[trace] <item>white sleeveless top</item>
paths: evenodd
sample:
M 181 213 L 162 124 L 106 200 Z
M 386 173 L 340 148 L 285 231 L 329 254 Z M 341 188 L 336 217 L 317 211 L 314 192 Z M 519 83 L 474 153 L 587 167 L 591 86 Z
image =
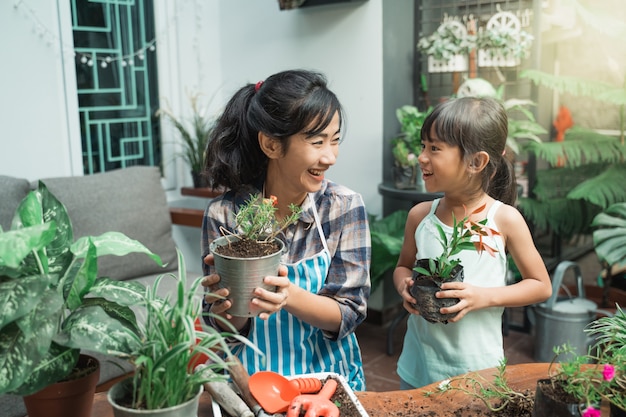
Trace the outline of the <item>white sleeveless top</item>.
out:
M 418 315 L 410 315 L 401 355 L 398 361 L 397 370 L 398 374 L 404 381 L 417 388 L 467 372 L 498 366 L 504 356 L 502 334 L 502 307 L 494 307 L 470 312 L 457 323 L 430 323 Z M 495 257 L 484 251 L 480 254 L 473 250 L 463 250 L 457 256 L 464 267 L 464 281 L 478 287 L 497 287 L 505 285 L 507 266 L 505 247 L 501 236 L 483 238 L 486 243 L 497 250 Z M 440 199 L 435 199 L 432 204 L 430 212 L 417 227 L 415 234 L 417 249 L 416 259 L 439 257 L 442 251 L 435 224 L 440 225 L 449 238 L 453 229 L 439 220 L 435 214 Z M 498 231 L 494 219 L 497 209 L 503 204 L 497 200 L 488 211 L 486 225 Z

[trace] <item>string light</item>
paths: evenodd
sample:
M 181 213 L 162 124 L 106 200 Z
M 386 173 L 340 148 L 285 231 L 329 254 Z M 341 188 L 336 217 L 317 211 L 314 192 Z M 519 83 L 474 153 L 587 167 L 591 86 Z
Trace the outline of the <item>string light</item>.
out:
M 111 65 L 118 63 L 123 67 L 132 66 L 135 64 L 135 58 L 142 62 L 145 58 L 147 52 L 152 52 L 156 51 L 157 39 L 159 37 L 163 38 L 163 34 L 169 31 L 171 27 L 175 23 L 177 16 L 172 16 L 165 30 L 158 32 L 162 35 L 156 36 L 142 47 L 129 54 L 123 55 L 109 55 L 94 53 L 81 52 L 80 50 L 85 48 L 74 48 L 74 46 L 63 43 L 58 35 L 43 24 L 33 9 L 23 0 L 15 0 L 13 7 L 16 12 L 21 10 L 33 22 L 33 32 L 45 42 L 49 46 L 56 44 L 61 45 L 62 53 L 69 57 L 75 57 L 82 64 L 91 67 L 98 64 L 102 69 L 107 68 Z

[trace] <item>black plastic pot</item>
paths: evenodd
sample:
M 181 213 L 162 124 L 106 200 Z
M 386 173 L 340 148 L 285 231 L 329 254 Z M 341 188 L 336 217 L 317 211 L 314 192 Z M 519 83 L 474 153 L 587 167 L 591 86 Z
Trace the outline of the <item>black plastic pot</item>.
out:
M 421 316 L 426 320 L 432 323 L 442 323 L 447 324 L 448 320 L 454 317 L 458 313 L 446 314 L 441 314 L 440 309 L 444 307 L 450 307 L 461 301 L 457 298 L 443 298 L 439 299 L 435 297 L 435 293 L 439 291 L 442 283 L 440 278 L 421 274 L 415 271 L 414 274 L 414 283 L 410 289 L 410 293 L 417 301 L 414 307 L 419 311 Z M 451 277 L 445 282 L 462 282 L 464 278 L 463 266 L 459 264 L 452 271 Z M 416 262 L 416 266 L 421 267 L 428 270 L 429 259 L 421 259 Z
M 568 400 L 564 401 L 557 398 L 551 393 L 551 386 L 552 384 L 550 379 L 541 379 L 537 381 L 534 409 L 533 412 L 533 417 L 581 417 L 579 403 L 572 400 Z

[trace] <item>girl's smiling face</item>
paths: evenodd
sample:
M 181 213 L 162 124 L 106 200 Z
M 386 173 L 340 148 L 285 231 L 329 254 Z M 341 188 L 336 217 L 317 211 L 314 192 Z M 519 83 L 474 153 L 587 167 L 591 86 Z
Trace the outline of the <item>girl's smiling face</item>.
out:
M 452 191 L 451 187 L 455 187 L 459 184 L 466 184 L 467 167 L 461 156 L 461 151 L 459 147 L 448 144 L 438 138 L 433 125 L 429 134 L 422 138 L 422 151 L 418 158 L 427 192 L 443 192 Z
M 341 140 L 340 131 L 340 114 L 336 113 L 329 124 L 320 134 L 309 136 L 303 132 L 297 134 L 289 138 L 288 146 L 279 155 L 269 155 L 268 176 L 267 181 L 276 184 L 280 184 L 281 188 L 285 187 L 292 193 L 306 193 L 315 192 L 320 189 L 326 170 L 335 164 L 339 151 L 339 144 Z

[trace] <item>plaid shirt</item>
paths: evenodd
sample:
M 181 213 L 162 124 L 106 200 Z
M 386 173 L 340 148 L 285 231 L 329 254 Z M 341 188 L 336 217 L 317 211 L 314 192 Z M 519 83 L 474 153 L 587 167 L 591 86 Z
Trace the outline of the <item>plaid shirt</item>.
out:
M 339 333 L 332 338 L 339 339 L 352 332 L 366 318 L 367 302 L 370 292 L 369 270 L 371 254 L 371 245 L 367 214 L 361 195 L 343 186 L 324 179 L 321 189 L 313 194 L 314 206 L 309 198 L 305 199 L 299 221 L 286 229 L 281 237 L 287 243 L 288 249 L 280 261 L 284 263 L 294 263 L 304 258 L 318 254 L 323 248 L 313 215 L 313 209 L 317 211 L 332 259 L 328 275 L 319 294 L 334 298 L 339 304 L 342 314 L 342 322 Z M 202 229 L 202 258 L 209 253 L 209 245 L 215 239 L 221 236 L 220 226 L 234 232 L 235 214 L 239 208 L 252 194 L 261 193 L 260 189 L 250 187 L 237 193 L 230 191 L 210 202 L 206 209 Z M 203 263 L 204 275 L 214 273 L 213 268 Z

